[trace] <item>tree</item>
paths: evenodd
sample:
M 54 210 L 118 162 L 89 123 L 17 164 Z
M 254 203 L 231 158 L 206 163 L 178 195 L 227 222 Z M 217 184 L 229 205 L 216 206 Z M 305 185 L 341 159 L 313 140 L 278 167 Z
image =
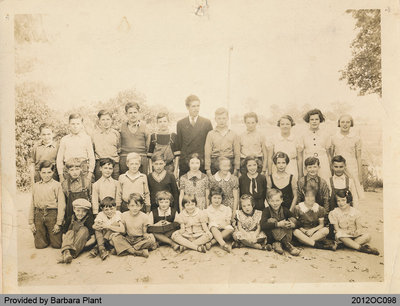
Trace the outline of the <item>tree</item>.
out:
M 345 68 L 346 69 L 340 71 L 341 75 L 339 80 L 346 80 L 351 90 L 359 90 L 358 95 L 377 94 L 381 97 L 382 93 L 381 57 L 381 19 L 380 10 L 374 9 L 364 9 L 362 10 L 347 10 L 346 12 L 351 14 L 356 20 L 355 29 L 359 31 L 349 47 L 352 49 L 352 58 Z

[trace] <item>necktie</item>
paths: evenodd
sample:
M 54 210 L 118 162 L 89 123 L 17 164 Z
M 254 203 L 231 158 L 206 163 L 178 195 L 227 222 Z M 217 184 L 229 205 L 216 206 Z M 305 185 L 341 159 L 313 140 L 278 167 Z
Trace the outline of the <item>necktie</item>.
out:
M 195 121 L 193 117 L 191 117 L 190 120 L 191 125 L 194 127 L 195 125 Z
M 254 194 L 257 192 L 256 183 L 255 178 L 252 178 L 251 181 L 252 184 L 251 193 Z

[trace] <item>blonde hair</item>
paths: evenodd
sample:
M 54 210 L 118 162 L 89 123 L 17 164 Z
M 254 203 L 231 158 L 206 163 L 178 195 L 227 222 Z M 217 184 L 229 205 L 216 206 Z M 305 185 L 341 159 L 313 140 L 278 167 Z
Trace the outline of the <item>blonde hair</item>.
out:
M 127 155 L 126 162 L 128 164 L 130 160 L 138 160 L 141 164 L 141 156 L 137 153 L 134 152 L 130 153 Z

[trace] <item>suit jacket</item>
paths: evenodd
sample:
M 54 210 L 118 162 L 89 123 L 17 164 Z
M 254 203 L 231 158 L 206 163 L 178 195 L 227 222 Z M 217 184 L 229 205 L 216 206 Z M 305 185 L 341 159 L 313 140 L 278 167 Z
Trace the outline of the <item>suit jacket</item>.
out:
M 177 122 L 177 144 L 181 154 L 181 159 L 179 160 L 183 163 L 187 163 L 187 157 L 194 153 L 198 153 L 201 158 L 204 159 L 204 148 L 208 132 L 212 130 L 213 128 L 210 120 L 199 116 L 197 120 L 195 125 L 193 127 L 190 123 L 189 117 L 187 116 Z

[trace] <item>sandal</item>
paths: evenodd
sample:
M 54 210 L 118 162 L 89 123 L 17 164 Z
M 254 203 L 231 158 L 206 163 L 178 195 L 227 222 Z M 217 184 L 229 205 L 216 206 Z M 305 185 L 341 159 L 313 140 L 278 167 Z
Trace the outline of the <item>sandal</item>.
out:
M 177 244 L 176 244 L 172 246 L 173 250 L 177 252 L 180 250 L 180 246 Z
M 186 247 L 181 245 L 179 245 L 179 253 L 183 253 L 186 249 Z
M 207 242 L 205 245 L 207 251 L 209 251 L 210 250 L 212 245 L 211 244 L 210 242 Z
M 201 245 L 197 247 L 197 251 L 202 253 L 206 253 L 206 247 L 203 245 Z
M 231 252 L 231 249 L 228 244 L 224 244 L 224 245 L 220 247 L 225 251 L 229 253 Z

